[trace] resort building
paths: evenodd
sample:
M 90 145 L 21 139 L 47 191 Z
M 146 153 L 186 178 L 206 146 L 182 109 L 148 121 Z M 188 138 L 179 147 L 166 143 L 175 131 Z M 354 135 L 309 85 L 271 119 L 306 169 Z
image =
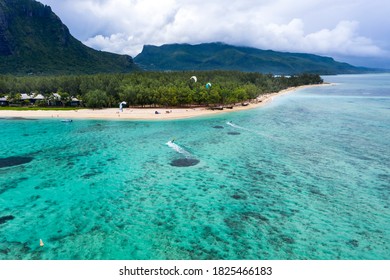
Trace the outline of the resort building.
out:
M 58 107 L 63 106 L 69 106 L 76 107 L 81 106 L 81 100 L 75 97 L 67 98 L 64 100 L 62 100 L 61 95 L 57 93 L 52 93 L 46 97 L 41 94 L 37 94 L 33 93 L 29 94 L 25 93 L 21 93 L 15 101 L 15 104 L 22 105 L 34 105 L 38 102 L 40 103 L 39 106 L 54 106 Z M 10 106 L 10 101 L 7 95 L 4 97 L 0 97 L 0 106 Z M 13 102 L 11 99 L 11 105 Z
M 35 104 L 37 101 L 41 101 L 45 100 L 45 97 L 41 94 L 34 94 L 36 93 L 29 94 L 25 93 L 21 93 L 21 101 L 26 102 L 30 102 L 31 105 Z
M 61 96 L 57 93 L 52 93 L 49 97 L 47 102 L 48 106 L 63 106 L 63 102 L 61 100 Z
M 75 107 L 79 106 L 81 105 L 81 101 L 78 99 L 74 97 L 71 98 L 70 106 Z
M 0 100 L 0 106 L 9 106 L 9 103 L 8 98 L 6 95 L 5 97 L 1 97 Z

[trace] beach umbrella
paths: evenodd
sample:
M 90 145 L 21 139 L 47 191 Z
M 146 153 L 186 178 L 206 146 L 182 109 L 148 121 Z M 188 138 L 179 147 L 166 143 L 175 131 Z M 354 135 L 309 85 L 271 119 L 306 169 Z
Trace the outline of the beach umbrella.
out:
M 205 89 L 210 89 L 211 87 L 211 83 L 207 83 L 205 87 L 207 88 Z
M 197 77 L 195 76 L 193 76 L 189 79 L 192 80 L 196 83 L 197 81 Z

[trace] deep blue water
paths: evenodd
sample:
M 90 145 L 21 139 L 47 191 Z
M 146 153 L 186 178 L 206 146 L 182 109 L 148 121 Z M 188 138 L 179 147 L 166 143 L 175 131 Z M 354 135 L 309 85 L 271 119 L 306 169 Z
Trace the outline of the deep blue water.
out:
M 303 89 L 277 98 L 271 103 L 262 108 L 204 118 L 173 121 L 76 121 L 64 124 L 56 120 L 0 120 L 0 259 L 284 259 L 390 259 L 390 164 L 390 74 L 375 75 L 324 76 L 332 85 Z M 45 244 L 44 248 L 39 246 L 40 238 Z M 193 166 L 178 167 L 179 163 Z

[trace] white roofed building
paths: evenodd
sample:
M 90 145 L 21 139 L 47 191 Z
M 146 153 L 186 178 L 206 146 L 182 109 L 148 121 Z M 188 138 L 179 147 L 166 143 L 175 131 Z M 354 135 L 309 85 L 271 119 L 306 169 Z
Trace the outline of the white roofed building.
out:
M 9 104 L 8 97 L 6 96 L 4 97 L 0 97 L 0 106 L 8 106 Z
M 21 93 L 21 100 L 24 101 L 29 101 L 31 105 L 32 104 L 35 104 L 36 101 L 41 101 L 45 100 L 45 97 L 41 94 L 37 94 L 33 93 L 29 94 L 25 93 Z

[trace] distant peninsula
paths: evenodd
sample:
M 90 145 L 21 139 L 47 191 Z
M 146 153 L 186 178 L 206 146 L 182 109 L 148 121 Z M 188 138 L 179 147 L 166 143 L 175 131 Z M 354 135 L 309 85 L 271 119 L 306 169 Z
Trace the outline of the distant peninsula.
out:
M 302 53 L 279 52 L 270 50 L 263 50 L 254 48 L 234 46 L 222 43 L 205 43 L 197 45 L 181 44 L 170 44 L 159 46 L 145 45 L 141 53 L 134 58 L 139 67 L 145 70 L 154 71 L 213 70 L 234 70 L 248 72 L 270 73 L 284 75 L 293 75 L 303 73 L 308 73 L 324 75 L 345 74 L 361 74 L 366 73 L 381 72 L 381 70 L 369 68 L 353 66 L 349 64 L 336 61 L 330 57 L 320 56 L 312 54 Z

